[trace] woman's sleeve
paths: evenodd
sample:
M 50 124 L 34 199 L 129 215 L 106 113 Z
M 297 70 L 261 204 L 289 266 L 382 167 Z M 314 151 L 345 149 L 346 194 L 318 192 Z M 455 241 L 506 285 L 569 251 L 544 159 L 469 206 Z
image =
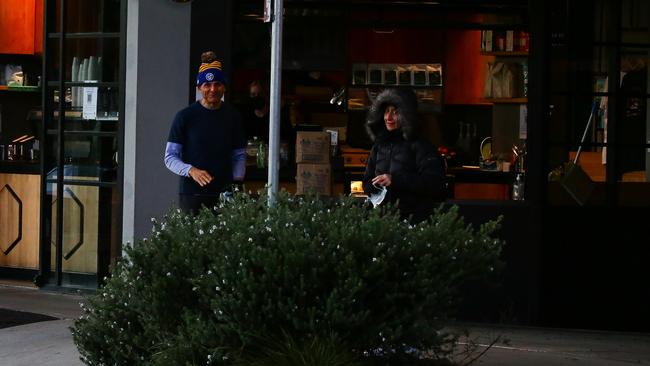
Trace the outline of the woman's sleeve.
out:
M 367 163 L 366 168 L 363 179 L 363 188 L 365 193 L 368 194 L 374 193 L 379 190 L 372 185 L 372 180 L 375 176 L 375 168 L 377 151 L 376 150 L 376 145 L 373 145 Z

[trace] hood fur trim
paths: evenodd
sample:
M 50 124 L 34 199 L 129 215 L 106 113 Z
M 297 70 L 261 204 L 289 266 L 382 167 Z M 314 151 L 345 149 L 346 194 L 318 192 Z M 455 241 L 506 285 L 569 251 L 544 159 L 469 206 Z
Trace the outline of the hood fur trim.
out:
M 416 139 L 419 128 L 419 118 L 417 112 L 417 98 L 412 89 L 386 89 L 378 95 L 367 114 L 366 125 L 366 129 L 370 137 L 373 141 L 382 140 L 388 136 L 388 131 L 386 128 L 384 120 L 384 111 L 387 105 L 393 105 L 399 110 L 399 127 L 405 140 L 412 141 Z

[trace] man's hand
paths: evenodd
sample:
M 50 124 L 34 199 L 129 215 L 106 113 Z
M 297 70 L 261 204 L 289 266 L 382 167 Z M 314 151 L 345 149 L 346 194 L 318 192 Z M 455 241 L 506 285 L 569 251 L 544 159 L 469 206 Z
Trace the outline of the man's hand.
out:
M 211 182 L 213 178 L 207 171 L 192 167 L 189 171 L 188 173 L 193 180 L 203 187 Z
M 391 175 L 389 174 L 382 174 L 377 176 L 372 179 L 372 184 L 378 186 L 390 187 L 392 181 L 391 179 Z

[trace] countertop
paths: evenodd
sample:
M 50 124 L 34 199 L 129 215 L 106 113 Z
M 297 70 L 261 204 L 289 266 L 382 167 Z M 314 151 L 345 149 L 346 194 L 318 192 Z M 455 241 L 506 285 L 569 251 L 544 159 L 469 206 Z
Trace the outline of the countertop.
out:
M 246 168 L 245 181 L 268 181 L 268 168 L 259 168 L 255 166 L 248 165 Z M 344 182 L 344 169 L 342 157 L 335 157 L 330 161 L 332 182 Z M 296 180 L 297 165 L 294 163 L 289 163 L 284 166 L 281 166 L 279 172 L 279 182 L 295 182 Z
M 496 183 L 511 184 L 514 180 L 516 173 L 511 171 L 509 172 L 476 168 L 451 167 L 447 170 L 448 175 L 452 175 L 455 182 L 470 183 Z
M 22 161 L 2 160 L 0 163 L 0 173 L 15 174 L 40 174 L 40 161 Z

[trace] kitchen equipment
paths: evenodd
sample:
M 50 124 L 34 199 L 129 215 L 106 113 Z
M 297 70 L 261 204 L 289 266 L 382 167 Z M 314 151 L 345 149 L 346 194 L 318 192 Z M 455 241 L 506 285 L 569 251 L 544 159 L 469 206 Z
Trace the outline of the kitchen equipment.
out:
M 7 155 L 6 160 L 14 160 L 16 159 L 15 154 L 15 146 L 17 145 L 10 144 L 8 145 L 7 146 Z
M 480 155 L 483 161 L 486 161 L 490 159 L 492 154 L 491 143 L 491 137 L 485 137 L 480 144 Z

